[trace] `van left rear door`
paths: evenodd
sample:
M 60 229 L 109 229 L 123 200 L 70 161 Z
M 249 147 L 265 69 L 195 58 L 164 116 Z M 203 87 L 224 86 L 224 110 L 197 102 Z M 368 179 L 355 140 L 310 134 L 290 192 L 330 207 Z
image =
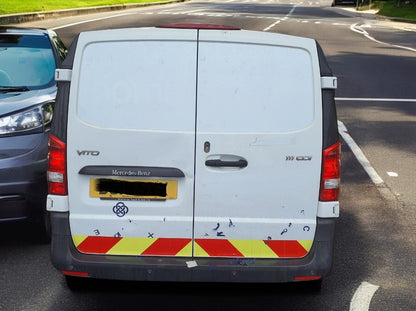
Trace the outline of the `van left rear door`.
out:
M 71 232 L 75 246 L 83 253 L 121 255 L 192 256 L 193 194 L 195 126 L 196 51 L 197 30 L 149 29 L 124 29 L 111 31 L 84 33 L 79 37 L 72 78 L 67 143 L 69 208 Z

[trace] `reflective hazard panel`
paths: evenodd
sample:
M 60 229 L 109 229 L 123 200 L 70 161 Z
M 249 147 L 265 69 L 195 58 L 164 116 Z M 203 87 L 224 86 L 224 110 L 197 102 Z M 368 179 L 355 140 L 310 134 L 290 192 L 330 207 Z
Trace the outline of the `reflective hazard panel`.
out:
M 86 253 L 114 255 L 171 256 L 190 256 L 192 253 L 192 239 L 161 238 L 152 239 L 146 238 L 112 237 L 104 237 L 90 236 L 86 237 L 78 236 L 74 236 L 73 238 L 79 251 Z M 294 258 L 306 256 L 311 246 L 312 241 L 279 241 L 231 240 L 209 239 L 198 239 L 194 241 L 194 257 L 215 257 L 280 258 Z

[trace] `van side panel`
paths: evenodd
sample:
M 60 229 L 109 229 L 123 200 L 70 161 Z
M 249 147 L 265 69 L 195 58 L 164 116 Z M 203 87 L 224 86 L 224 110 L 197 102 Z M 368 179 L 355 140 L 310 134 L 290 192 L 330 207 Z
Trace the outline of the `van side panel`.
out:
M 339 141 L 339 137 L 337 121 L 337 115 L 335 101 L 335 89 L 323 89 L 322 92 L 323 119 L 323 149 L 327 148 L 332 145 Z M 323 51 L 321 47 L 317 41 L 316 43 L 317 49 L 320 68 L 321 76 L 333 76 L 331 69 L 330 69 Z
M 70 91 L 70 81 L 58 81 L 57 84 L 58 88 L 57 90 L 56 103 L 54 108 L 54 112 L 53 121 L 51 127 L 51 132 L 62 141 L 66 143 L 67 131 L 67 125 L 68 107 Z M 73 63 L 79 35 L 77 35 L 72 42 L 67 55 L 61 66 L 62 69 L 72 69 Z

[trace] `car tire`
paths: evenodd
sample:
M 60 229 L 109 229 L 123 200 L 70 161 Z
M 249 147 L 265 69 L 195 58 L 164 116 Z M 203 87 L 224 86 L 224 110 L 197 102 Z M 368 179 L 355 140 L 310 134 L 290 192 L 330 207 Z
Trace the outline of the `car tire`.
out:
M 303 281 L 305 282 L 298 283 L 299 289 L 300 291 L 305 293 L 316 294 L 321 292 L 322 286 L 322 279 L 318 279 L 320 280 L 307 281 Z
M 72 291 L 82 291 L 86 289 L 87 287 L 87 281 L 89 280 L 82 277 L 80 277 L 65 275 L 65 280 L 68 288 Z
M 50 212 L 49 212 L 45 210 L 42 218 L 40 221 L 40 236 L 41 242 L 48 243 L 52 242 L 51 241 L 51 219 Z
M 41 208 L 40 207 L 41 213 L 40 211 L 39 216 L 34 219 L 32 219 L 32 225 L 34 233 L 35 236 L 40 243 L 45 244 L 49 244 L 51 241 L 51 219 L 50 212 L 47 211 L 45 207 Z

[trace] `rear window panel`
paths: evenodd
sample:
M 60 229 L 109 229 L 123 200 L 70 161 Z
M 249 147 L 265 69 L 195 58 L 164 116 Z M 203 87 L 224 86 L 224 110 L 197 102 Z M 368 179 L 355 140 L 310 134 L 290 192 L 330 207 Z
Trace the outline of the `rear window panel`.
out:
M 193 41 L 143 41 L 94 42 L 85 46 L 82 51 L 78 83 L 77 114 L 86 123 L 103 128 L 148 130 L 194 131 L 195 107 L 198 113 L 198 131 L 209 131 L 213 129 L 222 132 L 291 132 L 303 129 L 311 125 L 315 119 L 315 104 L 317 99 L 314 68 L 310 52 L 305 49 L 293 47 L 259 44 L 212 42 L 200 42 L 197 52 L 197 43 Z
M 198 130 L 207 131 L 214 128 L 220 132 L 288 132 L 302 129 L 310 125 L 314 121 L 315 109 L 314 74 L 311 55 L 307 50 L 300 48 L 270 45 L 214 42 L 200 42 L 199 55 L 198 92 L 198 113 L 201 117 L 198 121 Z
M 110 128 L 140 130 L 159 130 L 190 131 L 194 130 L 196 74 L 196 42 L 178 41 L 167 41 L 141 41 L 99 42 L 89 44 L 83 49 L 79 74 L 77 115 L 86 123 L 103 128 Z

